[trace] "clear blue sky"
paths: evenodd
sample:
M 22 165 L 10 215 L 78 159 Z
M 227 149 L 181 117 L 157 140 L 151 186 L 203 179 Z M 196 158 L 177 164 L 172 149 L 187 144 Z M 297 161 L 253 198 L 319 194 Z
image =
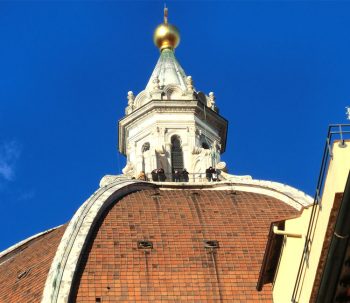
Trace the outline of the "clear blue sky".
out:
M 117 122 L 124 114 L 127 91 L 132 90 L 136 94 L 144 88 L 160 54 L 151 41 L 153 30 L 162 20 L 163 2 L 64 1 L 0 2 L 0 231 L 0 250 L 36 233 L 67 222 L 80 205 L 97 189 L 100 178 L 107 174 L 118 174 L 126 161 L 117 151 Z M 188 75 L 192 75 L 197 89 L 206 92 L 215 91 L 221 114 L 229 120 L 228 145 L 222 160 L 227 161 L 230 172 L 236 174 L 251 174 L 254 178 L 283 182 L 313 195 L 316 184 L 328 123 L 345 123 L 345 106 L 350 104 L 350 3 L 343 1 L 285 1 L 199 2 L 167 1 L 169 9 L 169 21 L 180 28 L 182 41 L 175 54 Z

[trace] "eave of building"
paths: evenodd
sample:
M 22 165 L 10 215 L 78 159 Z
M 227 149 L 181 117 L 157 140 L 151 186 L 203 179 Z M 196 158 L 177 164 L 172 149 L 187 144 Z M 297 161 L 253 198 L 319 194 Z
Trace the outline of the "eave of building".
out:
M 134 125 L 147 118 L 155 113 L 161 113 L 165 112 L 174 113 L 189 112 L 194 114 L 204 120 L 204 106 L 201 102 L 194 100 L 152 100 L 125 117 L 119 120 L 118 124 L 119 134 L 119 151 L 125 155 L 125 148 L 126 144 L 125 139 L 125 128 L 130 125 Z M 205 108 L 207 122 L 211 124 L 219 130 L 219 134 L 221 138 L 221 143 L 222 145 L 221 152 L 224 152 L 226 147 L 228 121 L 224 118 L 209 108 Z
M 277 226 L 279 230 L 284 230 L 285 220 L 281 221 L 271 223 L 267 242 L 263 259 L 256 288 L 258 292 L 261 291 L 264 285 L 273 282 L 275 277 L 277 266 L 279 260 L 282 247 L 283 243 L 283 236 L 277 235 L 273 232 L 274 227 Z

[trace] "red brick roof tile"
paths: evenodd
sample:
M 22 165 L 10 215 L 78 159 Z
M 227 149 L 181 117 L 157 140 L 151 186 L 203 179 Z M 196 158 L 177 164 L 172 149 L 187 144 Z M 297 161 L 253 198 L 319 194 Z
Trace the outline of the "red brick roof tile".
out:
M 272 302 L 271 286 L 266 285 L 260 293 L 255 289 L 271 222 L 280 220 L 298 213 L 295 209 L 274 198 L 255 193 L 206 190 L 161 190 L 159 195 L 152 190 L 144 190 L 129 195 L 120 200 L 102 217 L 84 254 L 73 286 L 74 292 L 71 296 L 73 302 L 95 302 L 99 298 L 103 303 L 112 302 Z M 141 239 L 153 242 L 153 249 L 138 249 L 137 244 Z M 212 249 L 205 248 L 203 240 L 217 240 L 220 248 Z
M 65 225 L 30 241 L 17 248 L 8 254 L 0 258 L 0 303 L 35 303 L 40 302 L 47 275 L 49 270 L 58 245 L 65 230 Z
M 255 193 L 213 190 L 144 190 L 126 196 L 112 206 L 110 210 L 101 218 L 85 251 L 75 279 L 71 296 L 72 302 L 95 302 L 99 298 L 103 303 L 112 302 L 272 302 L 271 285 L 266 285 L 261 293 L 255 289 L 271 222 L 281 220 L 299 213 L 295 209 L 274 198 Z M 58 245 L 66 226 L 62 226 L 23 245 L 0 259 L 0 302 L 32 303 L 40 301 L 49 269 Z M 139 249 L 136 243 L 141 240 L 151 241 L 154 249 Z M 218 240 L 219 248 L 210 249 L 205 247 L 205 240 Z

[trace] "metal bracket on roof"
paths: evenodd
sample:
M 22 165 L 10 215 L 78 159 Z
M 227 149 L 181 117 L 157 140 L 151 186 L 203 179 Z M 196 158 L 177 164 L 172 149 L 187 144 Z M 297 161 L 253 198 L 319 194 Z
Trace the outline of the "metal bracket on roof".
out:
M 302 234 L 293 233 L 283 230 L 279 230 L 277 226 L 274 226 L 273 229 L 274 234 L 279 235 L 281 235 L 294 238 L 302 238 Z

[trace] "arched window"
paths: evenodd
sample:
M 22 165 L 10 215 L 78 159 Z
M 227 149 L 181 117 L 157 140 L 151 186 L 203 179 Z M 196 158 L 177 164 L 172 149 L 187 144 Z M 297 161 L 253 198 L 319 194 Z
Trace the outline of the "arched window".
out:
M 211 144 L 205 135 L 201 134 L 200 137 L 200 143 L 202 148 L 205 149 L 210 149 L 210 146 Z
M 181 145 L 180 137 L 178 136 L 173 136 L 171 139 L 171 145 L 172 143 L 171 152 L 171 161 L 172 169 L 173 171 L 177 170 L 182 171 L 184 167 L 183 158 L 183 153 Z

